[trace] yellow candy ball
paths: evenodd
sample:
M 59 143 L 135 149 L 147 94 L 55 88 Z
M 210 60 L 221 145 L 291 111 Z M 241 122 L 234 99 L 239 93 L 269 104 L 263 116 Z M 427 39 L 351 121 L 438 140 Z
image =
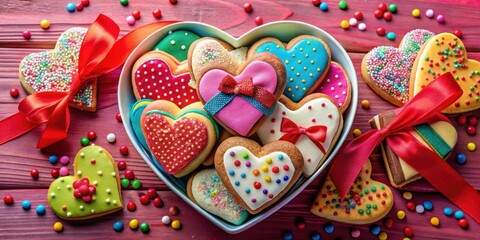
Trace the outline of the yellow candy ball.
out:
M 361 135 L 362 133 L 362 131 L 361 130 L 357 128 L 358 129 L 354 129 L 352 133 L 354 137 L 357 137 Z
M 133 219 L 129 221 L 129 227 L 133 230 L 137 229 L 139 227 L 139 223 L 137 219 Z
M 350 25 L 348 20 L 342 20 L 340 24 L 341 28 L 346 29 L 347 29 L 351 26 Z
M 412 16 L 418 18 L 420 15 L 420 10 L 418 9 L 414 9 L 412 12 Z
M 403 240 L 412 240 L 410 238 L 406 237 L 404 237 Z
M 406 214 L 403 210 L 399 210 L 398 212 L 397 210 L 397 218 L 401 220 L 405 218 Z
M 53 227 L 54 229 L 54 231 L 59 232 L 63 231 L 63 224 L 60 222 L 55 222 Z
M 432 225 L 436 227 L 440 225 L 440 221 L 438 217 L 432 217 L 430 220 L 431 225 Z
M 48 29 L 50 25 L 50 22 L 47 20 L 45 19 L 41 21 L 40 24 L 41 28 L 46 29 Z
M 388 237 L 387 233 L 382 231 L 382 232 L 379 233 L 378 238 L 381 240 L 387 240 L 388 238 Z
M 403 198 L 407 200 L 411 200 L 412 198 L 412 193 L 410 192 L 404 192 L 403 194 Z
M 177 230 L 181 228 L 181 224 L 180 220 L 174 220 L 173 222 L 172 220 L 171 227 L 176 230 Z
M 476 146 L 475 143 L 471 142 L 467 144 L 467 150 L 471 152 L 472 152 L 476 150 Z

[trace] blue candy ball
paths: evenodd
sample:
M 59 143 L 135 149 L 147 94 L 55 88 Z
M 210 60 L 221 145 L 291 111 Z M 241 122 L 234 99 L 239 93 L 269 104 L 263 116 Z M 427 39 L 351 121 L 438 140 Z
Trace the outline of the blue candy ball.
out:
M 453 215 L 453 211 L 452 208 L 448 207 L 445 207 L 443 211 L 443 213 L 447 216 L 451 216 Z
M 463 211 L 459 210 L 454 213 L 454 217 L 458 220 L 464 218 L 464 215 Z
M 329 234 L 333 233 L 335 228 L 333 224 L 334 223 L 328 222 L 326 223 L 325 223 L 323 227 L 325 232 Z
M 372 225 L 371 225 L 369 229 L 370 229 L 370 232 L 374 235 L 378 235 L 381 231 L 381 227 L 379 225 L 375 224 L 374 224 Z
M 457 154 L 456 158 L 456 162 L 461 165 L 464 165 L 465 164 L 467 159 L 466 160 L 466 156 L 467 155 L 463 154 L 459 153 L 461 154 Z
M 39 205 L 36 207 L 36 211 L 37 215 L 45 215 L 46 211 L 45 207 L 43 205 Z
M 66 7 L 67 11 L 70 12 L 74 12 L 75 10 L 75 4 L 73 3 L 68 3 Z
M 29 210 L 31 208 L 31 204 L 30 201 L 26 200 L 25 200 L 23 201 L 22 202 L 22 208 L 25 210 Z
M 320 234 L 317 232 L 313 232 L 311 235 L 311 240 L 320 240 L 321 238 L 320 239 Z
M 319 8 L 323 11 L 328 11 L 328 4 L 326 2 L 322 2 L 319 6 Z
M 113 227 L 113 228 L 116 232 L 120 232 L 124 230 L 123 229 L 124 227 L 122 222 L 118 221 L 116 222 L 114 222 Z
M 293 240 L 293 233 L 290 231 L 288 230 L 284 232 L 283 237 L 284 240 Z
M 56 164 L 58 161 L 58 157 L 54 155 L 50 155 L 52 156 L 49 156 L 48 161 L 52 164 Z
M 425 210 L 430 211 L 433 209 L 433 204 L 432 202 L 427 200 L 428 201 L 424 201 L 423 205 Z

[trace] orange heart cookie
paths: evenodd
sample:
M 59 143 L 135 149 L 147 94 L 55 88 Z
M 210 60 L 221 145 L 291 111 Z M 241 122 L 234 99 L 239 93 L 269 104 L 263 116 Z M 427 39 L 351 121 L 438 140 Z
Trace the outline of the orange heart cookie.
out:
M 480 80 L 480 62 L 468 59 L 466 49 L 462 41 L 454 35 L 449 33 L 441 33 L 430 39 L 421 49 L 415 61 L 410 81 L 410 99 L 436 78 L 447 72 L 451 72 L 454 76 L 463 91 L 463 95 L 454 103 L 443 110 L 442 113 L 450 114 L 466 112 L 480 108 L 480 92 L 479 88 Z
M 342 201 L 330 177 L 327 177 L 311 208 L 311 212 L 318 216 L 336 221 L 354 224 L 367 224 L 372 223 L 384 217 L 391 209 L 394 203 L 393 194 L 390 188 L 384 184 L 371 179 L 371 166 L 370 159 L 366 161 L 349 192 Z
M 88 146 L 81 149 L 76 156 L 74 162 L 74 176 L 61 177 L 52 182 L 48 191 L 48 201 L 51 208 L 55 213 L 59 217 L 66 220 L 82 220 L 102 216 L 122 209 L 122 200 L 119 176 L 118 170 L 112 157 L 108 152 L 101 147 L 97 146 Z

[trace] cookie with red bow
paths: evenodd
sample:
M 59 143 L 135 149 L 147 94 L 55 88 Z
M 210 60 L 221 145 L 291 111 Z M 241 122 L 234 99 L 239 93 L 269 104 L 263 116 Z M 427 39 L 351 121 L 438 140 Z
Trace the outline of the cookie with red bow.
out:
M 220 62 L 215 63 L 215 67 L 207 71 L 197 79 L 197 92 L 201 101 L 205 104 L 204 109 L 220 124 L 228 131 L 234 135 L 249 136 L 253 134 L 272 112 L 275 106 L 276 101 L 280 96 L 285 86 L 285 69 L 279 59 L 272 55 L 264 53 L 256 55 L 249 59 L 242 65 L 232 65 L 228 59 L 218 60 Z M 221 54 L 219 53 L 209 53 L 210 58 L 217 59 Z M 214 51 L 210 49 L 201 49 L 192 45 L 191 49 L 202 51 Z M 189 62 L 194 61 L 189 58 Z
M 155 159 L 163 168 L 165 172 L 176 177 L 182 177 L 188 174 L 198 167 L 209 155 L 219 135 L 219 130 L 213 119 L 202 109 L 203 105 L 199 102 L 191 104 L 183 108 L 180 108 L 172 102 L 164 100 L 157 100 L 146 106 L 140 121 L 142 130 L 151 153 Z
M 151 51 L 146 53 L 136 61 L 133 67 L 131 79 L 132 79 L 133 92 L 137 99 L 167 100 L 182 108 L 192 103 L 199 101 L 196 90 L 189 86 L 190 78 L 190 74 L 187 63 L 186 61 L 180 62 L 174 57 L 162 51 Z
M 215 158 L 215 167 L 219 176 L 227 189 L 250 213 L 255 214 L 272 205 L 286 193 L 295 183 L 301 175 L 303 167 L 303 158 L 299 150 L 292 143 L 285 141 L 278 141 L 267 144 L 262 147 L 256 142 L 250 139 L 241 137 L 232 137 L 223 141 L 216 151 Z
M 296 145 L 302 154 L 305 162 L 303 172 L 306 176 L 310 176 L 318 169 L 329 154 L 336 142 L 340 134 L 343 127 L 343 120 L 341 112 L 336 105 L 327 95 L 316 93 L 307 96 L 298 103 L 295 103 L 285 96 L 280 98 L 272 114 L 264 124 L 258 129 L 257 133 L 262 143 L 266 144 L 280 140 L 288 141 Z

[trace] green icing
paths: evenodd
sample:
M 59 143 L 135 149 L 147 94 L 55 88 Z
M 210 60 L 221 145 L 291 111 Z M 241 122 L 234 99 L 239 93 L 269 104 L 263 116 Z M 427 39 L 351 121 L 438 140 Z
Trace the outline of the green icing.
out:
M 60 217 L 64 219 L 68 219 L 88 217 L 92 215 L 103 215 L 104 213 L 111 212 L 122 209 L 121 192 L 120 192 L 118 179 L 119 175 L 114 162 L 110 155 L 102 148 L 98 146 L 87 146 L 79 151 L 75 159 L 75 176 L 68 176 L 57 179 L 51 184 L 48 193 L 48 198 L 49 204 L 53 211 Z M 96 186 L 96 191 L 93 196 L 93 201 L 89 203 L 85 203 L 79 198 L 75 198 L 73 194 L 74 190 L 73 186 L 73 182 L 84 178 L 88 178 L 90 183 Z M 93 165 L 91 159 L 96 159 Z M 65 206 L 66 210 L 61 209 Z
M 179 30 L 170 33 L 157 44 L 154 48 L 156 50 L 163 51 L 173 56 L 180 62 L 187 60 L 188 56 L 188 52 L 189 48 L 192 43 L 201 38 L 194 33 L 189 31 Z
M 452 150 L 452 146 L 451 148 L 445 141 L 429 124 L 425 123 L 414 126 L 415 129 L 428 144 L 428 145 L 432 147 L 435 152 L 441 157 L 445 159 Z

